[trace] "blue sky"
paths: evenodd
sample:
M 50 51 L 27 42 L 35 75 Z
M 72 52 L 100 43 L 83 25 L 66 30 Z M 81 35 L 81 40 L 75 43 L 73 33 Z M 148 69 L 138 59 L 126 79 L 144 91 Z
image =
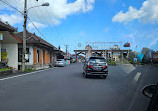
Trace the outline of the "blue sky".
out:
M 40 7 L 32 9 L 28 12 L 30 18 L 44 36 L 41 36 L 28 20 L 28 27 L 27 27 L 30 32 L 35 32 L 39 36 L 46 40 L 52 44 L 57 47 L 60 45 L 62 49 L 66 49 L 64 45 L 68 44 L 70 53 L 73 53 L 73 49 L 84 49 L 86 43 L 91 42 L 124 42 L 117 45 L 122 45 L 127 42 L 131 42 L 131 49 L 135 50 L 140 51 L 142 47 L 148 47 L 154 50 L 158 50 L 158 9 L 158 0 L 128 0 L 130 1 L 124 0 L 46 0 L 50 3 L 50 7 Z M 18 27 L 18 31 L 22 31 L 23 18 L 22 15 L 0 2 L 0 16 L 1 20 L 8 22 L 15 27 Z M 6 0 L 19 10 L 23 10 L 23 6 L 19 4 L 23 4 L 23 0 Z M 42 4 L 45 0 L 41 0 L 40 2 L 33 2 L 30 0 L 28 0 L 28 7 Z M 78 43 L 82 43 L 82 47 L 78 47 Z M 105 44 L 108 45 L 115 45 L 113 44 Z M 136 49 L 135 47 L 139 47 Z

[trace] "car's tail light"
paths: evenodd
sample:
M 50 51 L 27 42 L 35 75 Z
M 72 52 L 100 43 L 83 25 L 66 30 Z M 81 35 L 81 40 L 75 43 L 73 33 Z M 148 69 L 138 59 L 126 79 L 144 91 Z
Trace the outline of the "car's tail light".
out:
M 89 68 L 93 68 L 94 67 L 90 65 L 86 66 Z
M 103 66 L 102 68 L 107 68 L 107 66 Z

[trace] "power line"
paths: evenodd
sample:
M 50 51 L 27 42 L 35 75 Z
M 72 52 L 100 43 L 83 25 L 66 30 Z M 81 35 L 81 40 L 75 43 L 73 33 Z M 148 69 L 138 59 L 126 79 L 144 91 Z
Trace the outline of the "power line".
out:
M 38 18 L 43 24 L 45 24 L 41 18 L 43 18 L 45 22 L 49 23 L 45 16 L 45 14 L 48 14 L 44 12 L 43 11 L 45 10 L 41 10 L 40 6 L 38 9 L 41 15 L 42 13 L 42 16 L 40 17 L 38 12 L 36 11 L 38 10 L 33 10 L 37 13 L 30 17 L 35 17 L 36 14 Z M 53 34 L 54 36 L 53 30 L 51 27 L 48 27 L 49 33 L 46 34 L 49 34 L 50 38 Z M 30 3 L 31 2 L 33 1 L 28 0 L 30 1 L 30 2 L 29 2 L 30 6 L 31 6 L 31 3 Z M 31 13 L 30 15 L 32 15 Z M 37 4 L 38 4 L 38 3 L 37 2 Z M 46 9 L 47 9 L 47 8 L 46 7 Z M 43 13 L 44 13 L 44 14 L 43 15 Z M 44 30 L 43 29 L 43 31 L 44 31 Z M 56 37 L 54 37 L 54 38 L 55 38 Z
M 1 1 L 5 4 L 9 6 L 10 7 L 23 15 L 23 13 L 14 7 L 6 1 L 0 0 Z M 40 34 L 44 37 L 44 36 L 35 25 L 31 20 L 29 17 L 27 17 L 28 19 L 35 28 L 39 33 Z
M 46 9 L 47 13 L 45 14 L 48 14 L 49 17 L 55 30 L 56 34 L 56 36 L 60 37 L 59 36 L 60 34 L 58 30 L 57 29 L 57 28 L 54 23 L 53 18 L 53 17 L 49 15 L 51 15 L 48 10 L 46 7 Z M 59 39 L 62 39 L 62 40 L 65 45 L 65 42 L 62 37 Z M 57 39 L 57 40 L 59 43 L 60 41 L 58 41 L 58 38 Z M 42 0 L 42 1 L 43 1 L 44 0 Z M 60 44 L 58 44 L 58 45 L 59 45 Z
M 22 14 L 23 16 L 23 12 L 20 11 L 8 2 L 6 0 L 4 1 L 5 0 L 0 0 L 1 1 L 5 4 L 7 5 L 16 11 Z M 42 37 L 46 38 L 36 26 L 29 17 L 27 17 L 30 22 L 33 26 L 38 32 Z M 53 26 L 54 27 L 56 32 L 57 32 L 55 35 L 57 34 L 58 36 L 59 32 L 57 30 L 51 17 L 48 13 L 50 12 L 46 9 L 47 13 L 44 14 L 48 14 L 48 17 L 49 15 L 51 22 L 52 20 Z M 50 35 L 50 38 L 53 34 L 52 31 L 53 33 L 53 29 L 50 27 L 48 28 L 50 33 L 45 33 L 48 34 Z M 33 15 L 37 15 L 41 22 L 42 21 L 43 23 L 44 25 L 44 23 L 41 19 L 41 17 L 40 18 L 37 12 L 35 12 L 37 13 Z M 16 6 L 18 3 L 18 8 L 21 9 L 20 6 L 22 5 L 18 2 L 16 2 Z M 44 18 L 46 22 L 47 21 L 49 23 L 47 19 L 44 17 L 46 16 L 42 16 Z M 43 15 L 43 10 L 41 11 L 40 7 L 39 10 L 40 8 L 40 12 L 42 12 L 42 15 Z M 57 41 L 58 45 L 59 45 L 59 42 L 57 38 L 58 43 Z M 30 16 L 33 17 L 35 16 Z M 65 43 L 64 40 L 63 42 Z
M 36 15 L 37 15 L 39 20 L 44 24 L 46 24 L 41 20 L 41 16 L 40 18 L 37 12 L 35 12 L 37 13 L 32 16 L 32 14 L 30 14 L 32 18 L 33 17 Z M 41 35 L 46 39 L 47 39 L 43 34 Z M 29 4 L 31 5 L 30 1 Z M 39 33 L 39 28 L 38 31 Z M 40 9 L 40 8 L 39 7 L 39 9 Z M 36 10 L 35 9 L 35 11 L 36 11 Z M 41 11 L 40 10 L 40 12 L 41 12 Z M 35 18 L 34 17 L 34 19 L 35 19 Z M 32 23 L 33 23 L 33 22 L 32 21 Z M 37 28 L 37 27 L 36 26 L 36 28 Z M 47 32 L 47 34 L 48 34 L 48 33 Z
M 10 7 L 23 15 L 23 12 L 20 11 L 14 7 L 6 1 L 0 0 L 1 1 L 5 4 L 9 6 Z
M 29 17 L 28 19 L 32 24 L 39 33 L 44 37 L 44 36 L 35 25 L 31 20 Z

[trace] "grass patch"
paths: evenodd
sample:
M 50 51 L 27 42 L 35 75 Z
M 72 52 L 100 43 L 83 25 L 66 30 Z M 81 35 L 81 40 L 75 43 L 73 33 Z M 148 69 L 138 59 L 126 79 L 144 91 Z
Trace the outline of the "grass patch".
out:
M 1 70 L 0 68 L 0 72 L 12 70 L 13 69 L 7 68 L 2 68 Z
M 24 72 L 30 72 L 35 71 L 35 69 L 25 69 Z
M 114 61 L 108 61 L 108 63 L 107 61 L 108 65 L 112 65 L 115 66 L 116 64 L 116 62 Z

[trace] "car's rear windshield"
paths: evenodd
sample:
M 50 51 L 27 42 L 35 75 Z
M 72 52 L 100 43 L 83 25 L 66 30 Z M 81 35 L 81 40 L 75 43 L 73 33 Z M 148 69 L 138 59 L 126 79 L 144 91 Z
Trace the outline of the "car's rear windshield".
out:
M 94 63 L 101 62 L 105 62 L 107 61 L 103 58 L 92 58 L 94 59 L 90 59 L 89 62 Z
M 59 61 L 64 61 L 62 60 L 58 59 L 60 60 L 56 60 Z

